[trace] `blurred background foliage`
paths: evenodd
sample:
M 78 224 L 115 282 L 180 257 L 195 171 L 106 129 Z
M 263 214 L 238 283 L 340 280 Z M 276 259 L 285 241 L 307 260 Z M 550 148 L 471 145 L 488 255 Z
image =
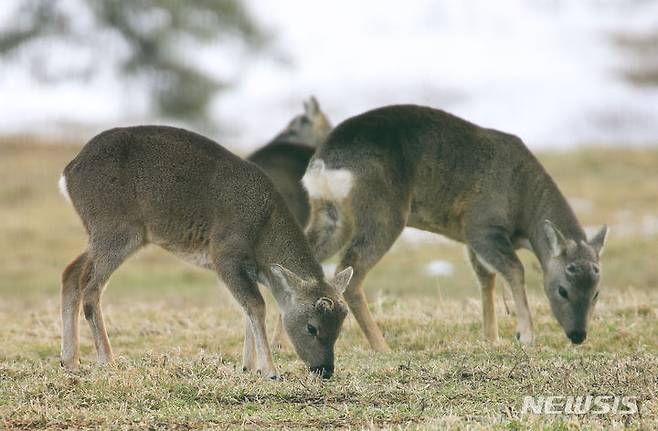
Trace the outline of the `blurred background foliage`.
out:
M 439 107 L 476 123 L 517 134 L 533 149 L 569 148 L 602 144 L 619 146 L 656 145 L 658 133 L 658 0 L 506 0 L 498 3 L 485 0 L 413 0 L 401 4 L 376 0 L 317 2 L 283 0 L 2 0 L 0 7 L 0 136 L 26 135 L 83 141 L 104 128 L 141 123 L 162 123 L 191 128 L 234 148 L 254 149 L 274 136 L 301 108 L 301 101 L 314 94 L 334 124 L 373 107 L 401 103 L 413 103 Z
M 618 46 L 622 48 L 632 61 L 629 61 L 624 71 L 625 77 L 635 85 L 649 88 L 658 86 L 658 29 L 649 34 L 621 33 L 615 34 L 613 39 Z
M 74 9 L 58 0 L 24 0 L 9 26 L 0 30 L 0 55 L 7 60 L 22 54 L 27 56 L 25 63 L 32 75 L 41 81 L 85 80 L 102 71 L 97 57 L 114 53 L 120 75 L 128 79 L 138 79 L 141 85 L 146 85 L 153 111 L 163 117 L 176 118 L 194 122 L 207 122 L 206 109 L 215 94 L 225 88 L 227 84 L 198 67 L 185 57 L 184 46 L 192 44 L 238 43 L 255 52 L 261 50 L 265 44 L 265 35 L 239 0 L 198 0 L 185 2 L 178 0 L 114 0 L 110 1 L 80 0 Z M 80 64 L 66 64 L 66 59 L 58 59 L 64 63 L 63 67 L 53 67 L 51 62 L 44 61 L 53 44 L 58 42 L 74 50 L 85 49 L 98 53 Z M 78 24 L 85 21 L 92 26 Z

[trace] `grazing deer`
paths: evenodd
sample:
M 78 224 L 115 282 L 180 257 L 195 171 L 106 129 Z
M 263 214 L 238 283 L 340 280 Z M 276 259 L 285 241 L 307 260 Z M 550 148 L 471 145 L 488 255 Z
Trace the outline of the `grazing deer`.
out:
M 330 282 L 325 280 L 321 266 L 315 259 L 301 229 L 272 183 L 258 167 L 237 157 L 213 141 L 192 132 L 169 127 L 143 126 L 108 130 L 93 138 L 65 169 L 59 186 L 79 215 L 89 236 L 87 249 L 68 265 L 62 276 L 62 365 L 68 369 L 77 369 L 79 365 L 78 319 L 81 305 L 92 332 L 100 363 L 110 363 L 113 357 L 100 305 L 101 293 L 110 276 L 127 257 L 149 243 L 156 244 L 191 263 L 217 272 L 245 313 L 245 330 L 243 368 L 273 379 L 278 377 L 267 339 L 265 324 L 265 304 L 257 285 L 258 281 L 269 287 L 282 313 L 285 329 L 301 359 L 315 372 L 330 378 L 334 368 L 334 345 L 347 311 L 341 296 L 352 275 L 351 267 L 340 273 Z
M 301 183 L 302 178 L 310 160 L 317 146 L 326 138 L 332 127 L 315 98 L 311 97 L 304 105 L 304 113 L 293 118 L 285 129 L 266 145 L 249 156 L 248 160 L 258 165 L 270 178 L 279 192 L 283 195 L 284 199 L 302 227 L 307 224 L 310 210 L 307 193 Z
M 442 111 L 425 107 L 407 105 L 383 107 L 348 119 L 334 129 L 316 152 L 303 179 L 311 200 L 311 219 L 306 233 L 317 260 L 322 261 L 342 250 L 338 271 L 353 266 L 354 275 L 344 297 L 373 349 L 384 352 L 389 349 L 368 308 L 362 285 L 367 273 L 391 246 L 406 225 L 437 233 L 466 244 L 468 256 L 481 287 L 485 339 L 493 341 L 498 338 L 494 300 L 495 274 L 501 275 L 512 291 L 518 317 L 517 338 L 524 344 L 533 343 L 533 326 L 525 291 L 524 269 L 515 252 L 522 247 L 531 250 L 538 258 L 544 272 L 544 288 L 554 314 L 570 340 L 577 344 L 584 342 L 589 318 L 598 296 L 599 259 L 607 234 L 606 225 L 589 241 L 570 207 L 552 179 L 519 138 L 495 130 L 482 128 Z
M 301 182 L 309 162 L 317 146 L 326 138 L 332 127 L 326 116 L 321 110 L 315 97 L 311 97 L 308 101 L 304 103 L 304 113 L 293 118 L 285 129 L 271 141 L 248 157 L 248 160 L 256 164 L 270 177 L 276 188 L 282 195 L 288 206 L 301 226 L 307 226 L 310 210 L 307 193 Z M 277 349 L 281 349 L 288 344 L 280 315 L 278 313 L 271 345 Z

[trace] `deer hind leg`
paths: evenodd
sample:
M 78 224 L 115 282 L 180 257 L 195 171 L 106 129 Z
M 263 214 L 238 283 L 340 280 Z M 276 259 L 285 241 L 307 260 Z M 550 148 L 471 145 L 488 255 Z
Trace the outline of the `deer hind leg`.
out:
M 475 252 L 469 247 L 467 247 L 468 256 L 471 264 L 479 283 L 481 289 L 483 320 L 483 333 L 486 340 L 490 342 L 496 342 L 498 339 L 498 332 L 495 305 L 495 273 L 486 269 L 478 259 Z
M 69 370 L 77 370 L 79 366 L 79 317 L 82 300 L 81 279 L 81 273 L 87 259 L 87 252 L 83 252 L 67 266 L 62 275 L 61 306 L 62 329 L 61 352 L 61 366 Z
M 522 264 L 515 253 L 514 248 L 507 234 L 499 228 L 491 227 L 477 229 L 470 229 L 468 235 L 468 245 L 474 252 L 482 265 L 500 274 L 512 291 L 517 313 L 517 339 L 522 343 L 528 345 L 533 344 L 533 327 L 532 318 L 528 303 L 525 285 L 524 272 Z
M 346 300 L 359 326 L 366 337 L 372 349 L 377 352 L 387 353 L 391 351 L 368 306 L 368 300 L 363 288 L 363 282 L 367 271 L 355 271 L 353 278 L 344 294 Z M 342 270 L 348 266 L 354 265 L 341 264 L 338 270 Z
M 378 352 L 389 352 L 390 349 L 385 340 L 368 307 L 368 302 L 363 286 L 367 273 L 381 258 L 390 248 L 402 231 L 405 225 L 408 212 L 408 205 L 395 205 L 395 200 L 383 199 L 375 201 L 368 199 L 353 199 L 354 232 L 351 239 L 336 270 L 336 274 L 351 265 L 355 271 L 350 283 L 343 294 L 354 316 L 369 342 L 372 349 Z
M 103 290 L 111 275 L 124 261 L 128 257 L 143 245 L 143 236 L 139 230 L 127 230 L 116 229 L 103 234 L 92 234 L 90 244 L 88 258 L 82 272 L 81 278 L 83 286 L 83 309 L 84 315 L 90 327 L 93 336 L 99 363 L 104 364 L 112 362 L 113 356 L 111 347 L 105 326 L 101 305 L 101 297 Z

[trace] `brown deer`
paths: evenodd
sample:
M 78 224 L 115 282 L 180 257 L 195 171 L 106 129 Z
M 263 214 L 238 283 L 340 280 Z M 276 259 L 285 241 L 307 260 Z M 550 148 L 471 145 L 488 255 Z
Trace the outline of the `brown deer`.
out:
M 267 144 L 250 155 L 247 159 L 256 164 L 267 174 L 283 197 L 295 217 L 302 227 L 307 225 L 310 212 L 310 207 L 307 193 L 301 182 L 309 162 L 317 147 L 327 136 L 332 127 L 327 117 L 322 111 L 316 98 L 311 96 L 308 101 L 304 102 L 304 113 L 293 118 L 289 123 L 286 128 Z M 288 345 L 280 314 L 278 313 L 271 345 L 277 349 L 281 349 Z
M 158 245 L 187 261 L 216 272 L 226 285 L 245 313 L 245 328 L 243 370 L 260 372 L 266 378 L 278 379 L 268 343 L 265 325 L 265 304 L 256 283 L 260 282 L 269 287 L 282 313 L 284 327 L 297 353 L 310 369 L 326 378 L 332 375 L 334 368 L 334 345 L 347 311 L 341 296 L 353 273 L 349 267 L 329 282 L 325 280 L 321 266 L 314 258 L 301 228 L 268 177 L 256 166 L 237 157 L 213 141 L 186 130 L 156 125 L 107 130 L 92 139 L 66 167 L 60 181 L 60 187 L 79 215 L 89 236 L 88 246 L 65 270 L 62 277 L 62 366 L 74 370 L 79 366 L 78 322 L 81 305 L 92 332 L 100 363 L 110 363 L 113 357 L 100 305 L 102 291 L 110 276 L 126 258 L 149 243 Z
M 308 221 L 310 210 L 307 193 L 301 182 L 309 162 L 317 147 L 326 137 L 331 130 L 332 126 L 325 114 L 321 110 L 315 97 L 311 97 L 308 101 L 304 103 L 304 113 L 293 118 L 285 129 L 267 144 L 250 155 L 247 159 L 256 164 L 269 176 L 277 189 L 282 195 L 301 226 L 305 226 Z
M 498 338 L 494 299 L 495 275 L 500 274 L 512 291 L 518 319 L 517 338 L 526 345 L 533 342 L 532 320 L 526 296 L 523 266 L 514 251 L 522 247 L 531 250 L 538 258 L 544 272 L 544 288 L 554 314 L 570 340 L 577 345 L 585 340 L 588 322 L 599 293 L 597 286 L 601 274 L 599 259 L 607 234 L 606 225 L 589 241 L 557 185 L 519 138 L 499 131 L 483 128 L 442 111 L 425 107 L 405 105 L 384 107 L 348 119 L 334 129 L 316 152 L 303 179 L 311 200 L 311 219 L 306 233 L 317 260 L 322 261 L 341 251 L 339 270 L 353 266 L 355 274 L 344 294 L 348 304 L 373 349 L 384 352 L 389 349 L 367 306 L 363 283 L 367 273 L 391 246 L 406 225 L 444 235 L 466 245 L 469 258 L 481 287 L 485 339 L 493 341 Z

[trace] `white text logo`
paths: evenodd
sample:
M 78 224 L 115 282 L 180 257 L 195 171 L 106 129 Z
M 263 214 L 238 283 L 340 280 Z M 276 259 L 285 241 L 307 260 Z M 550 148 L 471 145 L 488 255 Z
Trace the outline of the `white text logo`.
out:
M 582 415 L 586 414 L 603 415 L 611 414 L 614 415 L 631 415 L 638 412 L 637 397 L 629 396 L 603 395 L 594 396 L 590 395 L 578 396 L 531 396 L 529 395 L 524 397 L 521 414 L 565 414 Z

